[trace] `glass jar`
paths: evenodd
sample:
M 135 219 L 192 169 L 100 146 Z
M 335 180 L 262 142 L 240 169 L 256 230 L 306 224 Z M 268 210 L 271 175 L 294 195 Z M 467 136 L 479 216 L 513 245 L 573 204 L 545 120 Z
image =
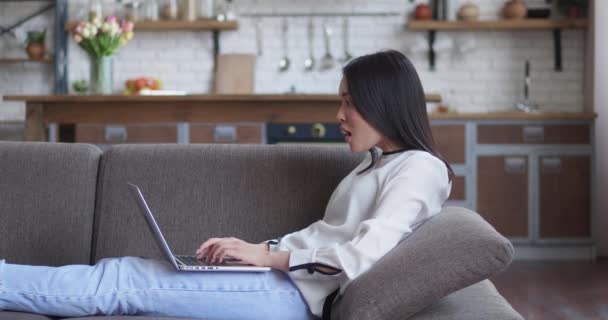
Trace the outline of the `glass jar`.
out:
M 140 20 L 140 2 L 136 1 L 132 1 L 134 2 L 127 3 L 125 6 L 126 10 L 125 15 L 125 19 L 130 21 L 132 22 L 136 22 Z
M 96 19 L 103 19 L 102 5 L 101 0 L 89 0 L 89 6 L 88 15 L 89 21 L 92 21 Z
M 199 0 L 198 5 L 198 18 L 201 19 L 210 19 L 214 18 L 214 4 L 213 0 Z
M 236 20 L 236 13 L 234 5 L 234 2 L 231 0 L 224 0 L 224 3 L 223 3 L 221 12 L 217 14 L 217 20 L 222 21 L 229 21 Z
M 182 0 L 182 6 L 183 4 L 182 11 L 182 20 L 188 21 L 192 21 L 196 20 L 196 1 L 194 0 Z
M 159 8 L 157 0 L 147 0 L 144 7 L 145 13 L 145 19 L 149 21 L 157 21 L 159 18 Z
M 178 18 L 178 14 L 179 12 L 177 0 L 164 0 L 160 11 L 160 16 L 165 20 L 174 20 Z

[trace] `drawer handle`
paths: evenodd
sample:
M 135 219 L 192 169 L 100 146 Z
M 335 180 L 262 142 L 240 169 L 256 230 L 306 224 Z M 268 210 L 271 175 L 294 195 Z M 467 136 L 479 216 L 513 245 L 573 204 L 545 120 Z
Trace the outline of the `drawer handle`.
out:
M 509 157 L 504 159 L 504 169 L 506 173 L 511 174 L 522 174 L 526 172 L 526 161 L 524 157 Z
M 230 125 L 219 125 L 215 127 L 214 132 L 214 141 L 218 143 L 233 143 L 237 141 L 237 133 L 236 126 Z
M 544 140 L 544 128 L 541 126 L 524 126 L 523 129 L 523 138 L 524 142 L 543 142 Z
M 110 143 L 122 143 L 127 141 L 127 131 L 125 126 L 106 126 L 104 132 L 105 130 L 104 134 L 105 142 Z
M 559 174 L 561 171 L 561 159 L 556 157 L 552 157 L 550 158 L 542 158 L 541 161 L 541 172 L 547 174 Z

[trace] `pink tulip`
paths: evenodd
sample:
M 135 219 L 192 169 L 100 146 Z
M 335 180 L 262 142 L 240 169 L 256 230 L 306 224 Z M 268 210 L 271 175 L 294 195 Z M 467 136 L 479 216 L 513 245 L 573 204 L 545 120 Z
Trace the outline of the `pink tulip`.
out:
M 79 34 L 75 34 L 73 35 L 73 39 L 76 43 L 80 43 L 83 39 L 81 35 Z
M 76 27 L 75 27 L 73 31 L 78 34 L 81 34 L 84 28 L 85 24 L 84 22 L 79 22 Z
M 107 18 L 106 16 L 105 22 L 111 23 L 116 22 L 117 19 L 116 16 L 108 16 Z
M 124 19 L 121 23 L 121 26 L 122 32 L 126 33 L 134 31 L 133 30 L 134 26 L 133 22 L 129 21 L 124 21 Z

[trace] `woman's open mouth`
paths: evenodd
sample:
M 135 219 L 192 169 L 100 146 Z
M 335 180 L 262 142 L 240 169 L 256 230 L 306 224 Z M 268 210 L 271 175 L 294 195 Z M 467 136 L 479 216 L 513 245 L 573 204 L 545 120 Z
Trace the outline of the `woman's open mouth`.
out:
M 341 133 L 345 136 L 345 140 L 349 143 L 352 138 L 352 133 L 349 131 L 341 127 L 340 128 Z

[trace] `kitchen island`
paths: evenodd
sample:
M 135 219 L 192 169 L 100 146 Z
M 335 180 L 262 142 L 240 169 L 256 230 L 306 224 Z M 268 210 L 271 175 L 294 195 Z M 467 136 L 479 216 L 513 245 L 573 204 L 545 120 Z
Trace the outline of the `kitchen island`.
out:
M 211 123 L 236 123 L 241 122 L 256 123 L 269 123 L 273 122 L 292 123 L 336 122 L 335 117 L 339 103 L 339 96 L 330 94 L 261 94 L 227 95 L 200 94 L 199 95 L 163 96 L 88 95 L 68 95 L 4 96 L 5 101 L 21 101 L 26 103 L 25 141 L 70 141 L 71 139 L 62 139 L 61 130 L 69 130 L 77 124 L 118 124 L 141 123 L 168 123 L 185 124 L 198 122 Z M 548 120 L 592 120 L 597 116 L 593 113 L 547 113 L 529 114 L 514 112 L 502 113 L 459 113 L 431 114 L 431 120 Z M 437 94 L 426 94 L 426 102 L 441 102 L 441 97 Z
M 26 103 L 25 141 L 62 141 L 59 130 L 77 124 L 101 124 L 105 123 L 116 124 L 141 123 L 189 123 L 194 122 L 217 123 L 252 122 L 286 122 L 293 123 L 334 122 L 340 99 L 337 95 L 323 94 L 271 94 L 215 95 L 152 96 L 98 95 L 50 95 L 28 96 L 4 96 L 5 101 L 21 101 Z M 436 94 L 427 94 L 426 98 L 428 102 L 440 102 L 440 96 Z M 46 124 L 49 128 L 48 137 L 45 128 Z

